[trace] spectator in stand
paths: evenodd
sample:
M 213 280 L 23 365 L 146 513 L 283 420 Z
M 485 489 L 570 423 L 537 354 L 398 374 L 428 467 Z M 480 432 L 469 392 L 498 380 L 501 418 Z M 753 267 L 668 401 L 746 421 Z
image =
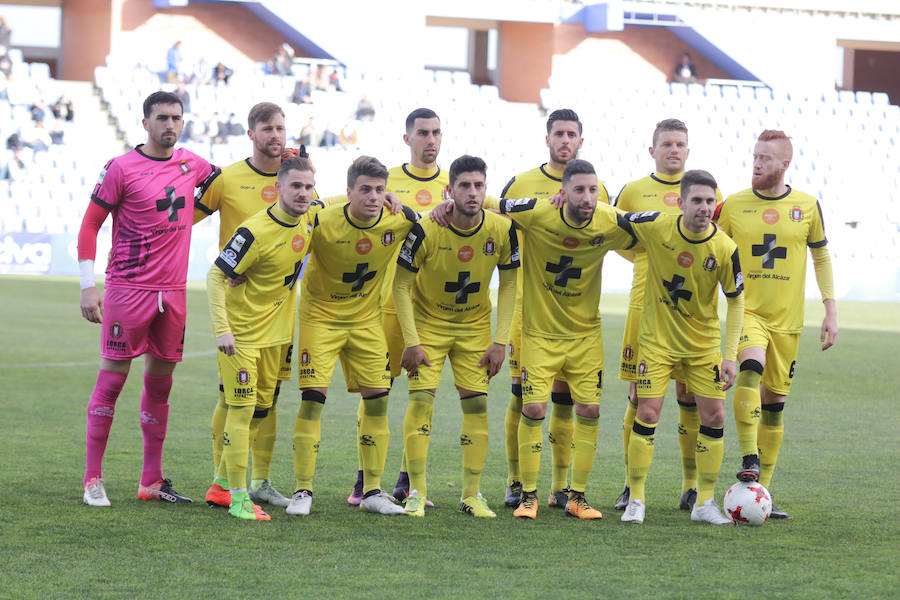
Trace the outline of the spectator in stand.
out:
M 65 133 L 60 120 L 51 116 L 46 123 L 50 138 L 53 145 L 62 145 L 64 142 L 63 138 Z
M 246 134 L 246 130 L 236 119 L 236 114 L 231 112 L 225 124 L 225 132 L 226 136 L 242 136 Z
M 212 80 L 212 70 L 206 59 L 201 57 L 193 68 L 191 81 L 198 85 L 204 85 L 209 84 Z
M 170 81 L 175 81 L 183 75 L 183 56 L 181 50 L 182 41 L 176 41 L 168 50 L 166 55 L 167 67 L 167 79 Z
M 0 72 L 8 79 L 10 78 L 12 70 L 12 62 L 7 54 L 3 54 L 0 58 Z
M 681 61 L 676 66 L 674 72 L 674 79 L 676 82 L 689 83 L 697 83 L 696 70 L 689 53 L 685 52 L 682 57 Z
M 5 18 L 6 17 L 0 17 L 0 45 L 3 49 L 4 56 L 8 51 L 11 41 L 11 29 Z
M 374 104 L 364 95 L 363 98 L 359 101 L 355 115 L 357 120 L 362 121 L 370 121 L 374 120 L 375 111 Z
M 294 50 L 289 44 L 282 44 L 278 49 L 273 59 L 275 69 L 274 73 L 284 76 L 291 75 L 294 56 Z
M 336 67 L 335 70 L 334 68 L 329 76 L 329 88 L 339 92 L 343 91 L 340 84 L 340 78 L 338 74 Z
M 187 114 L 191 113 L 191 98 L 190 93 L 186 90 L 186 86 L 184 80 L 179 80 L 177 84 L 177 89 L 175 92 L 175 94 L 179 99 L 182 103 L 183 107 L 183 113 Z
M 203 143 L 210 141 L 210 130 L 206 121 L 198 114 L 193 114 L 191 119 L 186 122 L 180 141 L 185 142 Z
M 298 140 L 299 144 L 304 145 L 308 148 L 318 145 L 319 137 L 317 130 L 316 130 L 313 117 L 309 117 L 307 124 L 302 128 Z
M 215 85 L 223 84 L 227 85 L 231 76 L 233 75 L 233 70 L 225 65 L 221 62 L 219 62 L 214 69 L 213 77 Z
M 294 90 L 291 97 L 291 101 L 296 104 L 312 104 L 310 80 L 305 76 L 303 79 L 297 81 L 295 84 Z
M 333 130 L 333 128 L 329 122 L 326 126 L 324 131 L 322 135 L 322 140 L 320 145 L 327 148 L 334 147 L 338 145 L 338 135 Z
M 339 134 L 339 143 L 346 148 L 357 148 L 358 134 L 355 126 L 350 123 L 345 123 Z
M 31 116 L 33 121 L 43 120 L 46 119 L 47 113 L 47 106 L 42 92 L 38 92 L 34 101 L 31 107 Z
M 38 119 L 32 126 L 23 128 L 21 132 L 21 139 L 23 144 L 27 147 L 31 148 L 34 152 L 47 151 L 49 147 L 53 142 L 49 132 L 42 119 Z
M 50 106 L 50 110 L 55 118 L 68 122 L 74 121 L 74 107 L 72 101 L 65 90 L 63 91 L 59 98 Z
M 15 181 L 22 181 L 26 179 L 28 175 L 28 169 L 26 163 L 22 157 L 22 153 L 20 148 L 16 147 L 13 151 L 13 156 L 7 166 L 6 180 Z
M 316 90 L 321 91 L 328 91 L 330 84 L 330 78 L 326 70 L 326 65 L 319 65 L 316 70 L 316 72 L 313 80 L 313 84 Z

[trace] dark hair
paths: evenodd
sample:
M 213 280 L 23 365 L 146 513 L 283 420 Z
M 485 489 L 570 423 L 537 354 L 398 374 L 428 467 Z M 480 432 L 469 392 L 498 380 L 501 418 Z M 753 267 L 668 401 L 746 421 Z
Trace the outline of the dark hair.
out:
M 566 164 L 562 177 L 562 184 L 565 185 L 570 180 L 572 176 L 579 174 L 596 174 L 596 171 L 591 163 L 582 159 L 571 159 Z
M 673 131 L 679 131 L 684 132 L 687 138 L 688 130 L 685 123 L 678 119 L 671 118 L 669 119 L 665 119 L 657 123 L 652 138 L 652 145 L 655 146 L 657 142 L 659 134 L 662 132 Z
M 478 172 L 486 176 L 486 171 L 487 167 L 485 161 L 478 157 L 467 155 L 462 155 L 453 161 L 449 170 L 449 182 L 451 186 L 453 185 L 460 174 L 470 172 Z
M 552 112 L 549 116 L 546 125 L 548 136 L 550 133 L 554 122 L 559 121 L 572 121 L 578 123 L 579 135 L 581 135 L 583 130 L 582 124 L 576 112 L 570 109 L 559 109 Z
M 359 176 L 365 176 L 387 180 L 388 176 L 388 170 L 380 161 L 373 157 L 367 156 L 361 156 L 354 160 L 348 169 L 347 178 L 347 183 L 349 188 L 353 189 Z
M 143 104 L 143 112 L 144 118 L 149 118 L 154 106 L 158 104 L 178 104 L 183 113 L 183 102 L 173 93 L 160 90 L 149 95 L 145 100 Z
M 687 190 L 694 185 L 701 185 L 708 186 L 715 190 L 718 188 L 717 183 L 713 176 L 708 172 L 703 170 L 691 170 L 684 173 L 681 180 L 680 189 L 681 198 L 687 199 Z
M 435 111 L 427 108 L 417 108 L 408 115 L 406 119 L 405 126 L 407 134 L 411 133 L 415 124 L 415 119 L 428 119 L 439 118 Z
M 277 176 L 280 178 L 287 175 L 288 172 L 294 170 L 304 172 L 314 172 L 311 163 L 305 158 L 293 156 L 284 160 L 278 170 Z
M 285 116 L 283 111 L 280 106 L 271 102 L 261 102 L 252 107 L 248 115 L 248 129 L 253 130 L 258 122 L 268 122 L 275 114 L 279 114 L 283 117 Z

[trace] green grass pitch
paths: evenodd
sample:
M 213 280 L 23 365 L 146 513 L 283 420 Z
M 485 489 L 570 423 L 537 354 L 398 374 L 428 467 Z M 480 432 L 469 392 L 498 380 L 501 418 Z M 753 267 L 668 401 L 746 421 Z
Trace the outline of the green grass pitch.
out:
M 357 398 L 343 391 L 339 369 L 326 404 L 312 515 L 290 519 L 278 508 L 268 523 L 240 522 L 206 506 L 202 497 L 211 480 L 210 418 L 217 394 L 214 349 L 203 288 L 190 288 L 185 360 L 176 371 L 164 467 L 179 491 L 194 498 L 193 506 L 141 503 L 135 498 L 142 457 L 138 413 L 142 363 L 138 359 L 119 401 L 104 466 L 111 509 L 94 509 L 80 504 L 86 404 L 96 377 L 100 328 L 80 318 L 76 279 L 0 276 L 3 328 L 0 350 L 0 436 L 2 440 L 0 598 L 88 598 L 363 597 L 477 598 L 510 596 L 587 598 L 776 597 L 819 598 L 896 597 L 900 529 L 894 504 L 898 491 L 900 305 L 839 303 L 839 343 L 826 353 L 819 352 L 820 303 L 809 302 L 794 388 L 787 404 L 785 441 L 772 489 L 776 504 L 794 515 L 790 522 L 770 522 L 758 529 L 696 525 L 676 507 L 681 485 L 675 409 L 671 386 L 657 437 L 656 454 L 649 478 L 647 521 L 640 526 L 622 524 L 612 505 L 622 486 L 621 426 L 626 386 L 615 378 L 626 298 L 612 295 L 603 300 L 606 371 L 600 438 L 588 499 L 606 515 L 601 522 L 579 522 L 543 505 L 549 481 L 549 452 L 545 452 L 539 491 L 542 503 L 536 522 L 517 521 L 501 503 L 505 477 L 503 417 L 510 390 L 506 369 L 492 382 L 489 403 L 492 436 L 482 489 L 499 518 L 484 522 L 456 512 L 460 486 L 459 407 L 447 370 L 437 397 L 429 463 L 429 497 L 438 505 L 422 519 L 368 515 L 345 505 L 357 469 L 354 439 Z M 284 387 L 279 406 L 279 434 L 272 479 L 285 494 L 293 491 L 291 433 L 300 395 L 293 384 Z M 391 487 L 399 465 L 406 382 L 401 376 L 391 394 L 391 445 L 383 485 Z M 716 492 L 719 503 L 739 462 L 729 395 L 726 405 L 726 455 Z

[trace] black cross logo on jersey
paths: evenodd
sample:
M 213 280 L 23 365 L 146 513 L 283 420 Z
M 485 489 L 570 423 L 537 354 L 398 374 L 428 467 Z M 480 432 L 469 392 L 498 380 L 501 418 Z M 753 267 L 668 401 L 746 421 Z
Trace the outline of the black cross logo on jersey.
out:
M 480 282 L 470 282 L 470 272 L 459 272 L 457 282 L 446 282 L 444 288 L 445 292 L 456 293 L 456 304 L 467 304 L 469 294 L 480 292 Z
M 776 247 L 776 234 L 764 233 L 763 243 L 759 245 L 755 244 L 752 245 L 752 256 L 762 256 L 762 267 L 768 269 L 773 269 L 775 266 L 775 258 L 786 259 L 787 248 L 782 246 Z
M 185 198 L 182 196 L 175 198 L 175 188 L 172 186 L 166 186 L 165 190 L 166 198 L 156 200 L 156 208 L 159 213 L 168 209 L 168 222 L 178 222 L 178 210 L 185 208 Z
M 582 270 L 576 267 L 572 267 L 573 257 L 567 256 L 562 256 L 558 264 L 547 262 L 545 270 L 551 273 L 557 274 L 554 284 L 565 288 L 569 279 L 580 279 Z
M 366 282 L 372 279 L 376 276 L 377 271 L 368 271 L 369 263 L 358 263 L 355 272 L 341 274 L 343 283 L 354 283 L 350 290 L 354 292 L 361 290 Z
M 690 300 L 692 296 L 692 292 L 687 290 L 682 289 L 685 282 L 685 278 L 675 273 L 671 281 L 667 281 L 663 278 L 663 284 L 668 292 L 673 305 L 677 307 L 678 301 L 679 299 Z
M 295 285 L 301 269 L 302 264 L 303 260 L 297 260 L 294 266 L 293 272 L 284 278 L 284 285 L 290 287 L 288 288 L 292 290 Z

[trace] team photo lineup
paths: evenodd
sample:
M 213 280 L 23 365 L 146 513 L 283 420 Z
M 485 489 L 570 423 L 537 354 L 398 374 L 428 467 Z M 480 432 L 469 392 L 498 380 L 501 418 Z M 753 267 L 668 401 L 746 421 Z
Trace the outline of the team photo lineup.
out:
M 481 479 L 488 455 L 488 389 L 506 361 L 512 383 L 505 418 L 506 485 L 502 502 L 517 519 L 537 519 L 540 505 L 580 519 L 603 519 L 599 506 L 613 505 L 623 523 L 641 524 L 664 500 L 645 496 L 666 388 L 675 379 L 682 485 L 677 504 L 694 522 L 723 525 L 792 519 L 769 495 L 784 431 L 783 415 L 794 375 L 802 328 L 808 247 L 825 312 L 819 333 L 822 351 L 834 345 L 838 332 L 832 265 L 819 201 L 785 183 L 794 150 L 789 132 L 766 128 L 754 142 L 749 188 L 723 195 L 713 172 L 689 168 L 689 125 L 666 114 L 646 136 L 651 173 L 610 196 L 603 183 L 602 165 L 579 157 L 584 127 L 576 112 L 562 107 L 546 115 L 547 161 L 511 177 L 498 198 L 487 194 L 487 165 L 481 156 L 440 157 L 441 117 L 429 108 L 412 109 L 399 136 L 410 147 L 409 161 L 389 169 L 377 157 L 359 156 L 348 165 L 346 193 L 319 197 L 313 154 L 287 147 L 284 110 L 270 101 L 255 104 L 247 117 L 248 157 L 228 166 L 217 165 L 177 145 L 184 126 L 182 101 L 172 92 L 151 93 L 142 104 L 146 142 L 104 165 L 83 218 L 78 240 L 82 317 L 100 325 L 101 361 L 87 407 L 83 504 L 109 508 L 108 488 L 122 499 L 125 482 L 104 480 L 102 464 L 119 397 L 135 357 L 145 356 L 139 418 L 144 450 L 138 499 L 178 504 L 193 503 L 162 471 L 173 374 L 184 353 L 187 272 L 192 225 L 219 213 L 219 253 L 209 270 L 206 284 L 220 382 L 211 420 L 213 470 L 205 502 L 243 520 L 270 520 L 275 507 L 290 516 L 315 516 L 314 502 L 346 502 L 369 514 L 424 517 L 430 509 L 427 468 L 434 404 L 453 400 L 436 395 L 446 358 L 459 396 L 461 468 L 459 512 L 477 518 L 498 518 L 501 490 L 482 490 Z M 315 497 L 315 473 L 329 386 L 339 360 L 348 392 L 359 395 L 356 438 L 358 471 L 327 475 L 347 479 L 348 498 Z M 623 488 L 618 500 L 589 497 L 597 446 L 604 376 L 630 382 L 622 423 Z M 618 360 L 605 369 L 600 304 L 603 259 L 611 250 L 634 264 L 623 340 L 606 340 Z M 301 392 L 291 440 L 295 481 L 274 481 L 269 471 L 274 452 L 286 452 L 286 440 L 276 440 L 279 397 L 294 396 L 293 381 Z M 388 401 L 405 403 L 399 474 L 390 488 Z M 102 295 L 94 279 L 98 232 L 112 212 L 112 243 Z M 741 460 L 723 465 L 725 430 L 739 442 Z M 724 465 L 729 490 L 720 504 L 714 490 Z M 540 473 L 545 440 L 549 442 L 551 473 Z M 394 381 L 406 374 L 408 395 Z M 720 290 L 727 310 L 720 327 Z

